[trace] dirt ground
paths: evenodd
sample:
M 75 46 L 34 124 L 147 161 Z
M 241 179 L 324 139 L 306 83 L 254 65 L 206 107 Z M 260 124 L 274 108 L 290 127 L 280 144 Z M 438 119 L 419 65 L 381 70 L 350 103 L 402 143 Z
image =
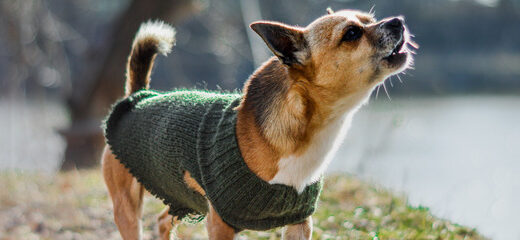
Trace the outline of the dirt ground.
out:
M 0 194 L 0 240 L 37 239 L 68 240 L 73 239 L 121 239 L 113 221 L 111 203 L 104 187 L 99 169 L 87 171 L 75 171 L 54 176 L 9 171 L 0 173 L 0 181 L 3 188 Z M 408 206 L 403 198 L 394 196 L 385 190 L 368 185 L 348 176 L 327 177 L 325 186 L 317 212 L 313 215 L 314 223 L 313 239 L 484 239 L 475 230 L 464 227 L 433 217 L 426 208 L 413 208 Z M 143 219 L 144 239 L 158 239 L 156 216 L 164 206 L 161 202 L 149 195 L 145 199 L 145 207 Z M 182 239 L 207 239 L 203 223 L 196 224 L 186 223 L 177 228 L 177 238 Z M 266 232 L 243 231 L 240 235 L 240 239 L 280 239 L 280 228 Z

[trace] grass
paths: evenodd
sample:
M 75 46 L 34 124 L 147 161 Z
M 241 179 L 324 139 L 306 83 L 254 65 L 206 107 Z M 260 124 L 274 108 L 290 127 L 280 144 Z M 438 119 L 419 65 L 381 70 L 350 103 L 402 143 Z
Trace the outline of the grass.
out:
M 0 181 L 2 189 L 0 193 L 0 240 L 29 239 L 121 239 L 113 221 L 111 206 L 99 170 L 64 172 L 53 177 L 44 175 L 10 172 L 0 173 Z M 476 230 L 455 224 L 432 216 L 428 209 L 424 207 L 415 208 L 408 206 L 405 199 L 394 195 L 386 190 L 369 185 L 349 176 L 333 176 L 327 178 L 318 211 L 313 215 L 314 227 L 313 239 L 466 239 L 487 239 L 478 234 Z M 157 239 L 156 216 L 164 206 L 151 196 L 146 196 L 143 220 L 144 232 L 144 239 Z M 203 224 L 187 224 L 179 226 L 177 236 L 182 239 L 207 239 Z M 280 239 L 280 229 L 263 232 L 245 231 L 240 234 L 241 239 Z

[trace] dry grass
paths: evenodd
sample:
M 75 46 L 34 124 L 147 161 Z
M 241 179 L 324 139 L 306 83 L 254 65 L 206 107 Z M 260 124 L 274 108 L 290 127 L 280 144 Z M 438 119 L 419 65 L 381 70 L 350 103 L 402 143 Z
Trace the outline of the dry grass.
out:
M 3 189 L 0 193 L 0 240 L 31 239 L 120 239 L 112 217 L 111 205 L 98 170 L 67 172 L 53 177 L 35 174 L 9 172 L 0 173 L 0 181 Z M 408 206 L 403 198 L 397 197 L 385 190 L 373 187 L 347 176 L 335 176 L 327 179 L 319 208 L 314 217 L 314 239 L 480 239 L 484 239 L 473 229 L 464 227 L 433 217 L 426 208 L 413 208 Z M 149 195 L 145 201 L 144 222 L 144 239 L 157 239 L 156 215 L 163 207 L 162 203 Z M 178 229 L 178 237 L 182 239 L 207 239 L 202 222 L 201 224 L 183 224 Z M 266 232 L 245 231 L 240 234 L 242 239 L 278 239 L 281 232 L 277 229 Z

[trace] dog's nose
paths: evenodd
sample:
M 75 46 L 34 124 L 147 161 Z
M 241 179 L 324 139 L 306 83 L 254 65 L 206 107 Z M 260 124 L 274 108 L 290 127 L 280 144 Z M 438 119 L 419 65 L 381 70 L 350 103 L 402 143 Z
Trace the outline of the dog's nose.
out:
M 396 17 L 386 21 L 383 25 L 383 27 L 389 30 L 401 32 L 404 30 L 404 19 L 401 17 Z

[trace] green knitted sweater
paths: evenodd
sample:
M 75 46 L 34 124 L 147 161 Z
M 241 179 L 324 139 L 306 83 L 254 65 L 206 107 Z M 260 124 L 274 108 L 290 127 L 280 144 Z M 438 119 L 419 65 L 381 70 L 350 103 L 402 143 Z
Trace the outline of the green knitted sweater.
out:
M 115 104 L 104 125 L 106 140 L 115 155 L 144 186 L 149 192 L 162 199 L 164 203 L 170 206 L 170 214 L 183 218 L 188 215 L 202 216 L 208 210 L 206 197 L 210 200 L 215 210 L 226 223 L 238 230 L 244 229 L 263 230 L 301 222 L 315 211 L 322 185 L 321 181 L 310 185 L 300 194 L 292 187 L 280 184 L 270 184 L 256 176 L 243 161 L 236 138 L 235 131 L 237 111 L 235 109 L 240 103 L 241 96 L 237 94 L 226 94 L 197 91 L 180 90 L 167 93 L 162 93 L 146 90 L 141 90 Z M 188 187 L 182 178 L 187 170 L 206 192 L 205 197 Z

